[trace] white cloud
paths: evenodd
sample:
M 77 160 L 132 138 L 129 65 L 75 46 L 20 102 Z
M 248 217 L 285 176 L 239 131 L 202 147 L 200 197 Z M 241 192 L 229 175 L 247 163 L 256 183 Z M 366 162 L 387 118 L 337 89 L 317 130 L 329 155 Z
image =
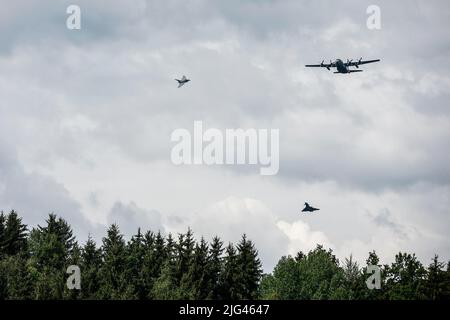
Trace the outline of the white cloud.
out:
M 448 209 L 450 205 L 450 112 L 448 107 L 449 67 L 448 14 L 448 1 L 407 3 L 381 1 L 383 28 L 377 32 L 366 29 L 366 4 L 348 0 L 323 6 L 321 2 L 278 1 L 239 2 L 235 1 L 79 1 L 82 12 L 82 31 L 74 33 L 65 29 L 66 2 L 43 1 L 16 1 L 5 6 L 0 13 L 1 44 L 0 49 L 0 135 L 7 142 L 0 145 L 0 209 L 18 208 L 28 223 L 40 223 L 49 210 L 66 216 L 71 223 L 83 225 L 85 230 L 98 223 L 105 225 L 117 219 L 128 233 L 140 226 L 183 232 L 190 226 L 199 235 L 217 235 L 236 242 L 244 231 L 256 242 L 267 270 L 283 254 L 310 248 L 317 240 L 334 247 L 340 257 L 353 253 L 364 259 L 368 251 L 375 249 L 387 258 L 399 250 L 413 250 L 426 260 L 436 252 L 450 258 L 450 244 L 446 237 L 450 224 Z M 194 120 L 202 120 L 208 126 L 218 128 L 280 128 L 280 175 L 265 179 L 246 167 L 176 167 L 170 161 L 170 133 L 177 128 L 191 128 Z M 364 66 L 364 73 L 346 77 L 336 76 L 325 70 L 305 69 L 303 64 L 338 58 L 355 58 L 382 58 L 379 64 Z M 310 201 L 322 209 L 317 215 L 297 217 L 303 201 Z M 188 75 L 193 82 L 177 91 L 174 76 Z M 385 209 L 390 211 L 388 216 L 379 215 Z
M 288 253 L 293 256 L 300 251 L 306 253 L 311 250 L 312 250 L 318 245 L 322 245 L 327 248 L 333 248 L 330 242 L 324 233 L 319 231 L 312 231 L 308 224 L 300 220 L 299 220 L 292 223 L 288 223 L 284 221 L 280 221 L 276 224 L 281 230 L 289 239 Z

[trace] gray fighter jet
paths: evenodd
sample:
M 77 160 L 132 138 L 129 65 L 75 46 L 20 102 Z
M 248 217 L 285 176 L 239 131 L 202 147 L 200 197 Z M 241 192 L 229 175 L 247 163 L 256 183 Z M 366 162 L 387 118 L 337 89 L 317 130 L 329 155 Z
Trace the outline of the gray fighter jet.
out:
M 319 210 L 321 209 L 315 208 L 311 206 L 306 202 L 305 203 L 305 208 L 301 211 L 304 212 L 313 212 Z
M 178 88 L 182 87 L 185 84 L 191 80 L 189 79 L 187 79 L 186 76 L 183 75 L 182 79 L 181 80 L 177 79 L 175 79 L 178 83 Z
M 330 68 L 335 68 L 338 70 L 337 71 L 333 73 L 340 73 L 344 74 L 357 72 L 361 72 L 364 70 L 354 70 L 350 70 L 350 67 L 355 67 L 359 69 L 359 65 L 367 64 L 377 62 L 381 61 L 379 60 L 381 59 L 371 60 L 367 60 L 363 61 L 361 57 L 359 60 L 355 61 L 351 60 L 347 60 L 347 62 L 343 62 L 341 59 L 337 59 L 334 63 L 330 60 L 330 64 L 324 64 L 324 60 L 320 63 L 322 64 L 310 65 L 305 65 L 305 67 L 323 67 L 327 69 L 328 70 L 330 70 Z

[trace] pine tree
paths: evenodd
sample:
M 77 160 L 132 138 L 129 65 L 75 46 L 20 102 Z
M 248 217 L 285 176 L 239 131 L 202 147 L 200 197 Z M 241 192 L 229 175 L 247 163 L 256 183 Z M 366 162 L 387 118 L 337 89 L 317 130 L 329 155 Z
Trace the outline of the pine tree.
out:
M 449 297 L 445 297 L 446 273 L 444 269 L 445 265 L 444 263 L 438 260 L 438 255 L 435 255 L 432 262 L 428 268 L 427 277 L 426 281 L 425 288 L 427 299 L 434 300 L 441 300 Z
M 6 255 L 13 255 L 17 254 L 26 250 L 27 242 L 27 229 L 26 225 L 22 224 L 22 219 L 18 217 L 17 213 L 13 209 L 6 218 L 4 230 L 2 250 Z
M 103 251 L 103 265 L 100 271 L 102 282 L 100 290 L 100 298 L 107 299 L 121 299 L 126 288 L 125 270 L 126 262 L 126 249 L 125 242 L 119 228 L 115 223 L 107 230 L 107 237 L 103 238 L 102 253 Z
M 152 299 L 152 291 L 155 280 L 158 278 L 161 272 L 161 266 L 165 258 L 164 238 L 161 235 L 159 231 L 156 237 L 152 232 L 148 231 L 144 237 L 144 255 L 142 263 L 142 269 L 141 274 L 145 295 L 144 299 Z
M 69 255 L 75 243 L 75 237 L 73 236 L 73 232 L 69 224 L 65 220 L 61 218 L 57 218 L 56 214 L 49 214 L 49 218 L 46 221 L 48 225 L 44 227 L 38 226 L 39 230 L 44 234 L 52 234 L 56 236 L 58 242 L 62 244 L 67 255 Z
M 223 259 L 222 255 L 224 250 L 223 243 L 217 235 L 212 241 L 209 253 L 208 262 L 208 270 L 209 286 L 208 299 L 218 299 L 220 295 L 220 275 L 222 271 L 223 267 Z
M 262 274 L 262 266 L 260 261 L 258 257 L 258 252 L 252 242 L 246 238 L 245 233 L 237 247 L 238 251 L 237 263 L 240 271 L 241 286 L 242 292 L 240 293 L 243 299 L 255 299 L 259 296 L 258 289 Z
M 179 292 L 179 297 L 182 299 L 187 299 L 202 300 L 207 298 L 209 292 L 210 280 L 208 277 L 208 255 L 209 247 L 205 240 L 202 237 L 200 244 L 196 244 L 194 251 L 193 257 L 190 263 L 187 273 L 183 274 L 180 284 Z
M 183 275 L 187 274 L 190 265 L 192 260 L 195 244 L 195 239 L 194 241 L 192 230 L 189 228 L 186 234 L 179 234 L 178 238 L 178 242 L 176 246 L 177 254 L 177 271 L 176 275 L 177 283 L 180 283 Z
M 62 218 L 57 219 L 56 215 L 50 214 L 46 221 L 47 225 L 43 227 L 39 226 L 31 231 L 29 239 L 29 245 L 31 257 L 30 266 L 30 270 L 35 286 L 35 290 L 34 294 L 37 299 L 63 299 L 66 291 L 66 268 L 68 267 L 75 244 L 73 233 L 68 223 Z
M 345 295 L 343 298 L 351 300 L 357 300 L 362 298 L 363 294 L 366 289 L 364 285 L 364 278 L 361 270 L 357 262 L 353 260 L 352 254 L 350 257 L 345 259 L 343 268 Z
M 102 266 L 102 259 L 101 250 L 97 248 L 95 243 L 89 234 L 88 239 L 82 250 L 81 255 L 81 267 L 80 265 L 81 273 L 81 295 L 83 299 L 97 299 L 99 292 L 101 280 L 101 275 L 99 272 Z
M 243 271 L 239 269 L 238 263 L 238 259 L 235 248 L 231 242 L 226 248 L 225 252 L 224 265 L 223 270 L 220 276 L 220 283 L 219 292 L 220 299 L 229 300 L 238 300 L 243 298 L 242 293 L 243 290 L 241 288 L 242 285 L 240 273 Z
M 179 295 L 178 286 L 178 281 L 177 277 L 179 268 L 179 257 L 177 257 L 177 244 L 175 243 L 171 234 L 169 234 L 166 240 L 165 253 L 165 259 L 163 263 L 159 277 L 155 281 L 152 290 L 151 295 L 153 299 L 160 300 L 169 300 L 178 299 L 178 293 Z
M 144 239 L 139 227 L 137 234 L 133 236 L 127 246 L 127 254 L 126 271 L 125 275 L 127 280 L 126 299 L 144 299 L 147 295 L 145 291 L 144 280 L 142 276 L 142 272 L 144 263 L 145 250 Z

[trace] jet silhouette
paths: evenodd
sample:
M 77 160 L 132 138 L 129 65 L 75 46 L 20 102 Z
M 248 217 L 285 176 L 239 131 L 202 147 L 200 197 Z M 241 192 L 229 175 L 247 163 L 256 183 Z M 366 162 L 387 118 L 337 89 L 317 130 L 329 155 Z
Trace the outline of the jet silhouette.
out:
M 178 88 L 182 87 L 185 84 L 191 80 L 189 79 L 188 79 L 183 75 L 182 79 L 181 80 L 177 79 L 175 79 L 178 83 Z
M 305 203 L 305 208 L 301 211 L 304 212 L 313 212 L 319 210 L 321 209 L 315 208 L 311 206 L 306 202 Z

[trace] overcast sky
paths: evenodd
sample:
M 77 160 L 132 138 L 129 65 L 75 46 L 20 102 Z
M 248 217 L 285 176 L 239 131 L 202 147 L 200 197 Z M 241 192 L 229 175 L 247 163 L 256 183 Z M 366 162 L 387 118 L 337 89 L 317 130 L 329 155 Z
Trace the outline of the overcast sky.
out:
M 236 243 L 244 232 L 255 242 L 267 272 L 271 269 L 282 255 L 311 250 L 318 242 L 333 249 L 340 259 L 352 255 L 363 263 L 371 250 L 376 250 L 384 262 L 390 262 L 398 251 L 415 252 L 426 265 L 436 252 L 443 259 L 450 259 L 450 58 L 450 1 L 222 1 L 200 0 L 184 1 L 104 0 L 88 1 L 19 0 L 2 2 L 0 11 L 0 210 L 17 209 L 28 225 L 42 224 L 51 211 L 69 220 L 83 244 L 89 232 L 100 242 L 108 224 L 117 222 L 128 237 L 139 228 L 176 233 L 192 228 L 196 235 L 209 239 L 216 234 Z M 170 160 L 170 133 L 179 127 L 192 131 L 194 120 L 202 120 L 204 128 L 280 129 L 280 169 L 277 176 L 259 176 L 259 167 L 219 166 L 175 166 Z M 379 63 L 362 66 L 363 73 L 337 76 L 323 69 L 304 68 L 304 64 L 359 57 L 383 60 Z M 81 30 L 66 29 L 66 9 L 71 3 L 81 6 Z M 366 8 L 373 3 L 381 7 L 381 30 L 368 30 Z M 322 209 L 317 214 L 300 215 L 305 200 Z M 184 74 L 193 81 L 178 90 L 174 79 Z

